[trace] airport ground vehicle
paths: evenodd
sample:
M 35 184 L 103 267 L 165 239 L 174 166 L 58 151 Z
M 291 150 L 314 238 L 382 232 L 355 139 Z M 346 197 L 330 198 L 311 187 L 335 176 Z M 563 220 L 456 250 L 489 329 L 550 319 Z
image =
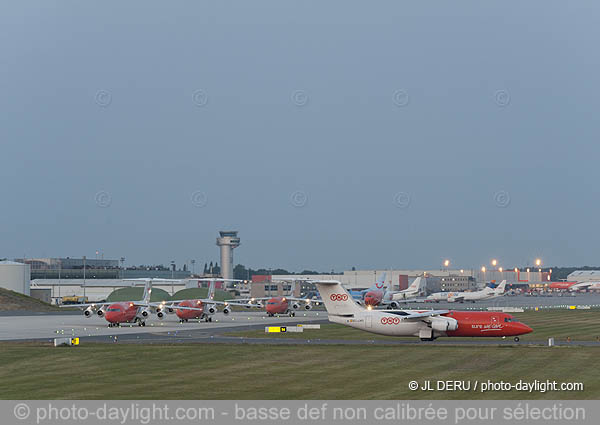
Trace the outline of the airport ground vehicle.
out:
M 88 302 L 88 297 L 84 296 L 79 296 L 74 295 L 70 296 L 63 296 L 61 299 L 61 304 L 64 305 L 84 304 Z

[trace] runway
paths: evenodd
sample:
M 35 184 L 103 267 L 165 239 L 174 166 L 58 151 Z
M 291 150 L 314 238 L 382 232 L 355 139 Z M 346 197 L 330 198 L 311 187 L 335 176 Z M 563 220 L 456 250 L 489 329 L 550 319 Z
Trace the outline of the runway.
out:
M 153 339 L 155 335 L 169 335 L 193 331 L 201 333 L 226 328 L 241 330 L 253 325 L 262 328 L 268 325 L 277 325 L 284 322 L 289 322 L 292 318 L 287 316 L 277 317 L 268 317 L 262 312 L 243 312 L 226 315 L 219 313 L 213 316 L 213 322 L 194 322 L 180 323 L 175 315 L 169 315 L 162 321 L 154 317 L 148 318 L 146 327 L 141 327 L 131 324 L 125 324 L 120 327 L 108 328 L 106 320 L 97 316 L 87 318 L 80 314 L 53 314 L 19 315 L 3 316 L 0 322 L 0 341 L 52 340 L 58 337 L 100 338 L 100 340 L 114 337 L 121 338 L 125 335 L 133 335 L 145 340 Z M 327 314 L 322 311 L 310 311 L 297 314 L 293 319 L 294 326 L 299 323 L 308 323 L 327 320 Z

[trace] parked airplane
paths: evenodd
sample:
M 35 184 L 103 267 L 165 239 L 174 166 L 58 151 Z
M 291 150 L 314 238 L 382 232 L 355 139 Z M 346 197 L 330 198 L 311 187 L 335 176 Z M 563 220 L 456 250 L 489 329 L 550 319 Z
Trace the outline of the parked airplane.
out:
M 225 300 L 229 302 L 243 303 L 247 307 L 265 307 L 267 315 L 271 317 L 277 314 L 295 316 L 295 311 L 301 309 L 308 310 L 312 309 L 313 304 L 318 305 L 321 301 L 308 298 L 299 298 L 292 296 L 280 296 L 256 298 L 244 299 L 237 299 Z M 290 294 L 293 294 L 295 289 L 296 279 L 291 282 Z
M 179 280 L 151 278 L 153 279 L 124 279 L 125 281 L 144 282 L 144 295 L 142 300 L 136 301 L 111 302 L 97 303 L 78 304 L 77 308 L 84 308 L 84 315 L 89 318 L 94 314 L 104 318 L 109 323 L 108 327 L 118 326 L 122 323 L 136 323 L 140 326 L 145 326 L 145 321 L 152 312 L 156 312 L 161 310 L 161 303 L 154 303 L 150 302 L 153 282 L 179 282 Z M 197 310 L 197 308 L 189 307 L 182 307 L 182 309 Z M 63 307 L 73 307 L 73 305 L 60 306 Z
M 314 280 L 315 284 L 320 293 L 328 313 L 329 321 L 373 333 L 392 336 L 413 336 L 418 337 L 423 341 L 431 341 L 441 336 L 456 337 L 500 337 L 513 336 L 515 341 L 519 341 L 519 336 L 533 331 L 532 329 L 509 314 L 498 312 L 431 310 L 373 310 L 356 304 L 348 292 L 338 281 L 330 280 Z
M 370 292 L 381 291 L 385 291 L 385 283 L 386 273 L 384 272 L 380 278 L 369 288 L 361 290 L 354 290 L 350 289 L 348 290 L 352 297 L 358 302 L 363 303 L 366 294 Z
M 558 282 L 551 282 L 548 287 L 548 289 L 565 290 L 569 289 L 571 287 L 577 283 L 575 282 L 560 281 Z
M 435 293 L 426 298 L 428 301 L 441 302 L 439 301 L 456 302 L 461 302 L 468 301 L 473 302 L 485 300 L 503 296 L 505 292 L 506 280 L 504 280 L 495 288 L 487 287 L 479 291 L 467 292 L 441 292 Z
M 165 318 L 167 314 L 175 312 L 181 323 L 186 322 L 191 319 L 199 319 L 208 322 L 212 322 L 212 317 L 217 311 L 217 305 L 223 305 L 222 312 L 227 316 L 231 311 L 230 307 L 234 305 L 246 305 L 239 303 L 234 303 L 219 301 L 215 301 L 214 297 L 216 282 L 241 282 L 241 280 L 235 279 L 211 278 L 201 278 L 197 279 L 187 279 L 200 282 L 209 282 L 207 298 L 203 299 L 193 299 L 162 302 L 156 306 L 157 316 L 161 319 Z
M 570 291 L 591 290 L 600 290 L 600 282 L 596 281 L 591 281 L 589 282 L 583 282 L 574 284 L 568 287 L 569 292 Z
M 399 291 L 389 291 L 382 285 L 385 280 L 385 273 L 379 281 L 382 284 L 381 289 L 371 290 L 365 293 L 364 298 L 364 304 L 371 307 L 380 306 L 386 306 L 394 309 L 400 307 L 403 302 L 425 294 L 426 286 L 426 279 L 423 277 L 416 278 L 407 289 Z

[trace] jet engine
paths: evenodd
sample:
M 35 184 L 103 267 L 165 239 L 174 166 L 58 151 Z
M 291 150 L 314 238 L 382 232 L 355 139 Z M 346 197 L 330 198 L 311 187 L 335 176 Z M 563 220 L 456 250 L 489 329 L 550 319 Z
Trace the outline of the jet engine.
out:
M 99 309 L 96 314 L 100 317 L 103 317 L 104 315 L 104 307 L 103 307 Z
M 88 318 L 92 316 L 94 312 L 92 306 L 88 306 L 84 312 L 84 316 Z
M 166 316 L 166 312 L 162 311 L 163 310 L 158 310 L 157 313 L 157 317 L 160 319 L 164 319 Z
M 217 310 L 216 309 L 214 306 L 210 306 L 207 310 L 208 313 L 211 314 L 215 314 Z
M 145 318 L 148 317 L 149 313 L 148 309 L 146 308 L 145 308 L 140 311 L 140 315 Z
M 290 306 L 295 310 L 297 310 L 299 308 L 299 304 L 298 303 L 294 303 Z
M 307 310 L 311 310 L 312 308 L 312 304 L 308 303 L 306 305 L 305 303 L 304 309 Z
M 228 307 L 224 307 L 222 312 L 224 312 L 222 313 L 226 315 L 230 314 L 230 309 Z
M 455 318 L 443 317 L 440 316 L 431 318 L 431 329 L 442 332 L 458 330 L 458 322 Z
M 398 309 L 400 308 L 400 304 L 394 301 L 390 302 L 390 308 L 393 309 Z

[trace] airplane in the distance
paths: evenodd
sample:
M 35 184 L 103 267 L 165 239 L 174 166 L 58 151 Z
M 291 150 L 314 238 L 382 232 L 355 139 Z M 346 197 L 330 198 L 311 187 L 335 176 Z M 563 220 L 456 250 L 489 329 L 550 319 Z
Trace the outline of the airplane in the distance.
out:
M 179 280 L 152 278 L 148 279 L 143 278 L 141 279 L 124 279 L 124 281 L 140 282 L 144 282 L 144 294 L 142 300 L 134 301 L 110 302 L 79 304 L 75 306 L 84 309 L 84 317 L 90 317 L 95 314 L 100 317 L 104 317 L 110 327 L 118 326 L 122 323 L 135 323 L 139 326 L 145 326 L 145 321 L 151 313 L 156 312 L 160 314 L 162 303 L 154 303 L 150 301 L 153 282 L 179 282 Z M 198 310 L 197 308 L 185 306 L 180 308 L 190 310 Z M 66 305 L 60 307 L 74 307 L 74 305 Z
M 244 304 L 234 302 L 218 301 L 214 300 L 216 282 L 242 282 L 238 279 L 208 278 L 199 278 L 197 279 L 186 279 L 188 280 L 202 282 L 209 282 L 207 298 L 203 299 L 192 299 L 173 301 L 164 301 L 157 305 L 157 315 L 160 319 L 164 319 L 168 313 L 175 313 L 179 319 L 180 323 L 188 322 L 188 320 L 193 319 L 203 320 L 207 322 L 212 322 L 212 317 L 217 311 L 217 305 L 223 305 L 222 313 L 228 315 L 231 311 L 231 306 L 247 306 Z
M 348 291 L 355 300 L 360 303 L 364 303 L 364 299 L 366 294 L 370 292 L 381 291 L 385 290 L 385 283 L 386 273 L 384 272 L 380 278 L 376 280 L 374 284 L 370 288 L 359 290 L 348 289 Z
M 598 281 L 590 281 L 588 282 L 584 282 L 576 283 L 568 287 L 569 292 L 570 291 L 593 290 L 600 290 L 600 282 Z
M 327 309 L 329 321 L 377 334 L 392 336 L 413 336 L 418 337 L 423 341 L 432 341 L 439 337 L 503 337 L 512 336 L 517 343 L 519 336 L 531 332 L 531 328 L 520 322 L 511 315 L 499 312 L 467 311 L 437 310 L 375 310 L 358 305 L 340 282 L 332 280 L 313 280 Z
M 437 302 L 443 301 L 452 302 L 463 302 L 467 301 L 472 302 L 487 300 L 503 296 L 505 292 L 506 280 L 504 280 L 495 288 L 487 287 L 479 291 L 467 292 L 438 292 L 430 295 L 426 300 Z
M 225 300 L 228 302 L 243 303 L 241 304 L 247 307 L 256 307 L 260 308 L 264 306 L 268 316 L 272 317 L 276 315 L 288 315 L 291 317 L 295 316 L 295 311 L 300 309 L 311 310 L 314 304 L 317 305 L 322 301 L 318 299 L 317 300 L 308 298 L 298 298 L 291 295 L 289 296 L 278 296 L 243 299 L 237 299 Z M 292 280 L 290 290 L 290 294 L 293 294 L 295 289 L 296 280 Z M 279 281 L 288 281 L 286 279 Z M 307 279 L 298 279 L 302 281 Z
M 403 303 L 421 295 L 425 295 L 426 285 L 426 279 L 423 277 L 416 278 L 407 289 L 396 291 L 388 291 L 383 282 L 385 282 L 385 272 L 378 282 L 382 287 L 377 286 L 378 289 L 370 290 L 364 294 L 363 303 L 367 306 L 375 307 L 376 306 L 380 306 L 389 307 L 393 309 L 399 308 Z
M 557 282 L 552 282 L 548 285 L 548 289 L 557 290 L 566 290 L 568 289 L 577 283 L 578 282 L 559 281 Z

